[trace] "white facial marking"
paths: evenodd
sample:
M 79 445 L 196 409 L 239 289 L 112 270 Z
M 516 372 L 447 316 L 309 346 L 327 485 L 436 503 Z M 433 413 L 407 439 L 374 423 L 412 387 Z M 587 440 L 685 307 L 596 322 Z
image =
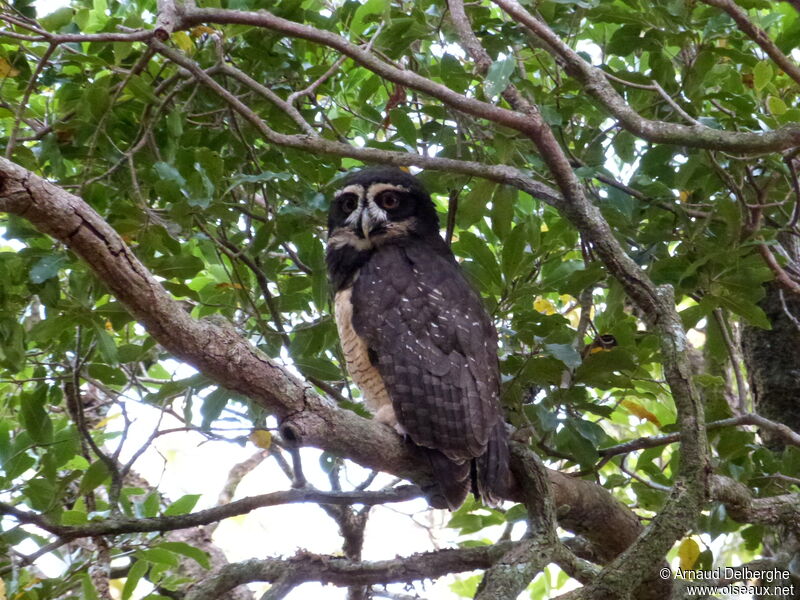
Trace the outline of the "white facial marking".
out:
M 366 194 L 368 200 L 374 200 L 376 196 L 382 192 L 389 190 L 394 190 L 403 192 L 407 192 L 410 190 L 404 186 L 386 183 L 377 183 L 370 185 L 367 191 L 367 196 Z
M 364 204 L 365 188 L 358 184 L 352 184 L 344 187 L 336 192 L 335 198 L 337 198 L 344 194 L 354 194 L 358 200 L 358 207 L 346 217 L 345 223 L 353 228 L 360 220 Z
M 370 219 L 373 224 L 383 224 L 389 221 L 388 215 L 386 211 L 378 206 L 374 199 L 381 193 L 390 190 L 394 190 L 408 193 L 409 189 L 407 187 L 399 185 L 387 183 L 375 183 L 370 185 L 366 192 L 366 203 L 368 210 L 368 214 Z
M 339 190 L 335 193 L 335 199 L 344 194 L 351 193 L 356 195 L 359 199 L 363 198 L 364 192 L 363 186 L 356 184 L 351 184 Z

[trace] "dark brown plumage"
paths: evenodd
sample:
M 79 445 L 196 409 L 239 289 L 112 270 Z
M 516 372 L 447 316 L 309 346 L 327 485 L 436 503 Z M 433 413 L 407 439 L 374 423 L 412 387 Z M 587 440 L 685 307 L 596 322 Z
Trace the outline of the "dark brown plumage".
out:
M 457 508 L 471 489 L 488 503 L 499 503 L 506 490 L 508 478 L 508 446 L 501 406 L 496 331 L 478 296 L 465 279 L 450 250 L 440 236 L 438 217 L 429 195 L 414 177 L 397 169 L 381 168 L 362 170 L 346 178 L 331 204 L 327 258 L 329 277 L 334 288 L 336 317 L 348 368 L 376 419 L 397 428 L 422 450 L 430 462 L 440 490 L 431 500 L 435 506 Z

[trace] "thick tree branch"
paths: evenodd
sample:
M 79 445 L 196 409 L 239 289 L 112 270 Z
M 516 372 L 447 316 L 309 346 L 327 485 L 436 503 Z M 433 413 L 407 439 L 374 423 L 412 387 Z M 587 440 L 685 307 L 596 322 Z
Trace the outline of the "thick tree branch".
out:
M 309 581 L 317 581 L 341 586 L 366 585 L 381 583 L 411 582 L 426 579 L 433 579 L 449 573 L 455 573 L 488 568 L 519 543 L 502 542 L 491 546 L 457 549 L 448 549 L 416 554 L 406 557 L 381 561 L 352 561 L 347 559 L 301 552 L 287 560 L 273 559 L 244 561 L 226 566 L 190 590 L 184 600 L 202 600 L 214 598 L 236 586 L 252 582 L 273 582 L 283 577 L 294 585 Z
M 788 526 L 795 530 L 800 530 L 800 494 L 795 493 L 759 498 L 754 497 L 751 491 L 745 485 L 725 476 L 715 475 L 711 477 L 711 497 L 725 505 L 728 513 L 734 520 L 745 523 L 768 525 L 780 525 Z

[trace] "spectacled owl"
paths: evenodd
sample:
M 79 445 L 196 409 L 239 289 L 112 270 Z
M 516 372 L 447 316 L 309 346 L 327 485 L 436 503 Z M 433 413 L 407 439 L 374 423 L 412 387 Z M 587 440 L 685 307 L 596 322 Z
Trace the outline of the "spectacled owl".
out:
M 335 316 L 348 371 L 376 420 L 391 426 L 412 441 L 429 460 L 438 488 L 428 499 L 434 507 L 457 509 L 471 490 L 489 505 L 501 502 L 508 485 L 508 442 L 500 400 L 500 383 L 496 331 L 476 291 L 468 283 L 448 246 L 440 236 L 438 216 L 429 194 L 417 179 L 400 169 L 382 167 L 363 169 L 346 177 L 332 200 L 328 219 L 327 268 L 335 296 Z

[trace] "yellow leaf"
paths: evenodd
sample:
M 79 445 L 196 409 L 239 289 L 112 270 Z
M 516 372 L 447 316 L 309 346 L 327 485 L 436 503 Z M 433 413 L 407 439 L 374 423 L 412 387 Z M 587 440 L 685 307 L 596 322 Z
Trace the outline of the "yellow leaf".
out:
M 549 230 L 549 228 L 546 223 L 543 222 L 540 226 L 540 231 L 543 232 L 548 232 Z
M 194 42 L 188 34 L 184 31 L 179 31 L 174 33 L 172 37 L 177 46 L 183 51 L 190 54 L 194 51 L 195 47 Z
M 11 66 L 6 59 L 0 57 L 0 78 L 13 77 L 19 74 L 20 71 Z
M 556 313 L 556 309 L 552 302 L 542 297 L 537 297 L 534 302 L 534 309 L 541 313 L 548 315 L 552 315 Z
M 625 399 L 621 403 L 628 411 L 641 419 L 649 421 L 660 428 L 661 424 L 658 418 L 653 413 L 636 402 L 631 400 Z
M 678 554 L 680 561 L 680 566 L 682 570 L 688 570 L 693 569 L 700 555 L 700 549 L 698 544 L 691 538 L 685 538 L 681 543 L 678 550 Z
M 196 38 L 202 36 L 203 34 L 207 34 L 211 35 L 217 32 L 213 28 L 203 25 L 191 28 L 191 35 Z
M 94 425 L 93 429 L 97 430 L 103 427 L 111 421 L 121 416 L 121 412 L 107 416 L 106 418 L 102 419 L 96 424 Z
M 264 449 L 269 449 L 271 445 L 272 439 L 272 435 L 269 431 L 258 429 L 259 430 L 254 430 L 250 433 L 249 438 L 252 443 L 258 447 Z
M 109 332 L 113 332 L 113 326 L 110 320 L 107 319 L 105 322 L 105 330 Z
M 679 202 L 684 203 L 688 200 L 689 196 L 689 192 L 685 190 L 681 190 L 679 194 Z

